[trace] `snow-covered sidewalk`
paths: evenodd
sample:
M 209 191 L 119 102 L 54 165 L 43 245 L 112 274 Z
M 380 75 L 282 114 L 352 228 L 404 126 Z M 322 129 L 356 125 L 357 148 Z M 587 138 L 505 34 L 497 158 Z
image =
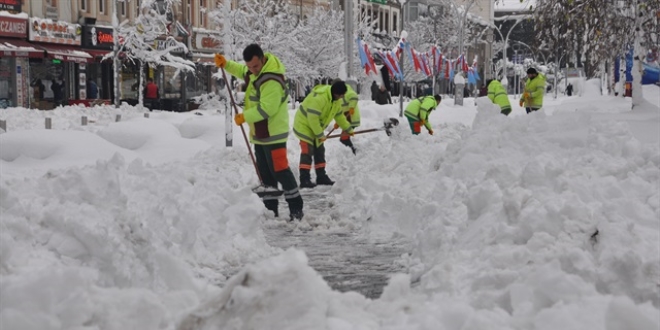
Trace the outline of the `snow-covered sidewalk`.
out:
M 283 250 L 269 243 L 263 228 L 282 225 L 284 221 L 270 218 L 259 199 L 249 191 L 257 181 L 238 130 L 234 131 L 234 149 L 224 149 L 224 115 L 202 110 L 202 115 L 153 112 L 147 120 L 138 109 L 70 108 L 46 112 L 12 109 L 0 112 L 0 119 L 7 120 L 8 132 L 0 135 L 0 325 L 1 329 L 549 329 L 657 329 L 660 324 L 660 219 L 660 142 L 652 135 L 660 130 L 657 86 L 644 86 L 649 103 L 631 111 L 627 100 L 595 95 L 554 100 L 548 95 L 543 112 L 527 115 L 515 104 L 512 116 L 504 117 L 482 98 L 478 111 L 471 98 L 460 108 L 445 99 L 431 117 L 436 135 L 411 136 L 404 121 L 392 138 L 378 132 L 355 137 L 357 156 L 337 141 L 327 142 L 328 172 L 337 182 L 332 188 L 333 204 L 329 214 L 309 212 L 319 224 L 314 234 L 349 232 L 362 241 L 413 242 L 394 262 L 407 272 L 393 276 L 380 298 L 372 300 L 354 292 L 333 292 L 300 249 Z M 381 106 L 362 101 L 363 128 L 378 127 L 384 118 L 399 115 L 397 105 Z M 295 168 L 300 153 L 294 137 L 289 140 L 289 164 Z M 52 115 L 54 130 L 43 130 L 43 117 Z M 88 126 L 79 126 L 82 113 L 96 120 Z M 119 112 L 123 121 L 113 122 Z

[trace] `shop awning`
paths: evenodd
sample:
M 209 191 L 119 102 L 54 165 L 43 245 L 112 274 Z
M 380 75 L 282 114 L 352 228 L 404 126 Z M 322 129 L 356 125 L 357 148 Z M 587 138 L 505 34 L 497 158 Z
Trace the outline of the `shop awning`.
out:
M 46 50 L 47 57 L 51 59 L 57 59 L 65 62 L 86 63 L 93 62 L 94 58 L 89 53 L 76 49 L 78 48 L 56 45 L 48 46 L 40 45 L 38 46 Z
M 29 42 L 18 39 L 0 38 L 0 55 L 10 57 L 21 57 L 40 58 L 44 58 L 44 50 L 35 46 Z

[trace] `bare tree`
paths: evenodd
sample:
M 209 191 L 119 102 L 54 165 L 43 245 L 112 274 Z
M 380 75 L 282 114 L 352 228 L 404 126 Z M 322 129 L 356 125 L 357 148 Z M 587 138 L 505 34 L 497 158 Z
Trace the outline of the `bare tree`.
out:
M 579 63 L 584 61 L 587 67 L 592 66 L 587 72 L 589 77 L 598 72 L 597 67 L 609 59 L 626 53 L 630 48 L 634 47 L 636 67 L 633 74 L 639 76 L 634 79 L 635 91 L 633 98 L 633 106 L 640 103 L 642 94 L 641 85 L 636 85 L 641 82 L 641 59 L 652 44 L 657 41 L 657 12 L 660 7 L 660 0 L 550 0 L 538 1 L 534 13 L 539 43 L 544 46 L 556 49 L 563 49 L 571 55 L 567 60 Z
M 140 70 L 138 101 L 141 107 L 143 103 L 143 82 L 144 65 L 155 66 L 169 66 L 177 69 L 175 77 L 182 71 L 189 71 L 194 72 L 195 68 L 194 63 L 179 56 L 174 55 L 173 52 L 187 53 L 188 49 L 184 43 L 176 39 L 170 31 L 174 29 L 172 20 L 167 16 L 172 14 L 173 7 L 177 0 L 142 0 L 139 5 L 137 18 L 132 22 L 125 20 L 118 25 L 117 31 L 118 39 L 122 41 L 120 48 L 121 53 L 125 56 L 128 61 L 139 62 Z M 114 52 L 107 55 L 107 57 L 115 56 Z M 121 68 L 115 67 L 117 73 Z

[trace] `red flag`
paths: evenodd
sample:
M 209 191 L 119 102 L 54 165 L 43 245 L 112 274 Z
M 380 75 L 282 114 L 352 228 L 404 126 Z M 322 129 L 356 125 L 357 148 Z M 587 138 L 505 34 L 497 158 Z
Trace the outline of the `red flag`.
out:
M 448 79 L 449 79 L 450 68 L 450 64 L 449 60 L 445 60 L 446 65 L 445 68 L 445 78 Z
M 378 73 L 377 68 L 373 59 L 373 57 L 368 48 L 366 44 L 365 45 L 365 50 L 367 57 L 368 61 L 368 65 L 370 66 L 372 71 L 377 75 Z

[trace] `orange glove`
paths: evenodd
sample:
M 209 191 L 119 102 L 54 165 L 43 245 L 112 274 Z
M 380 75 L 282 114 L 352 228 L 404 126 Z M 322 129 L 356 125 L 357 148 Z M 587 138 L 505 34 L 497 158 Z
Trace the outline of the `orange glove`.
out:
M 519 101 L 519 106 L 522 107 L 523 107 L 524 103 L 524 101 L 522 100 Z
M 241 126 L 245 121 L 244 114 L 242 113 L 238 113 L 240 114 L 236 114 L 234 118 L 235 123 L 237 126 Z
M 426 121 L 425 123 L 425 120 L 420 120 L 420 124 L 423 125 L 425 125 Z
M 216 53 L 214 59 L 215 63 L 217 67 L 224 68 L 227 62 L 224 56 L 221 54 Z
M 349 112 L 351 116 L 352 115 L 355 113 L 355 109 L 354 108 L 350 108 Z
M 336 122 L 333 127 L 335 130 L 339 128 L 339 126 Z
M 353 135 L 354 137 L 355 133 L 353 129 L 349 129 L 351 130 L 347 132 L 348 135 L 352 137 Z
M 524 98 L 526 99 L 530 97 L 530 94 L 528 92 L 524 92 L 523 97 Z
M 428 130 L 428 131 L 430 135 L 433 135 L 434 133 L 435 132 L 431 129 Z

